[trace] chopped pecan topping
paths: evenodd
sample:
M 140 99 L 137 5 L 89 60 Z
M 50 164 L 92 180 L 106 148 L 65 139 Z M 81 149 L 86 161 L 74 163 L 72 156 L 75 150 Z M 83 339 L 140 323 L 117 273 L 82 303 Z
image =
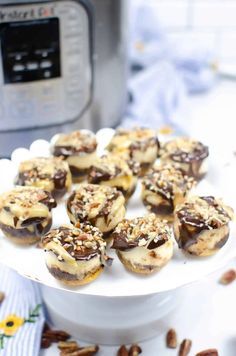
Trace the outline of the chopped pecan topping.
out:
M 168 164 L 164 165 L 156 166 L 148 172 L 148 174 L 143 178 L 142 183 L 143 187 L 148 190 L 154 193 L 159 193 L 163 195 L 168 199 L 173 199 L 176 193 L 180 192 L 183 194 L 187 194 L 196 183 L 192 177 L 188 177 L 181 169 L 175 166 Z
M 16 179 L 16 184 L 24 186 L 25 185 L 32 185 L 32 183 L 37 182 L 42 180 L 49 181 L 57 181 L 57 182 L 61 180 L 65 181 L 67 174 L 70 174 L 69 167 L 67 162 L 58 157 L 36 157 L 29 160 L 24 161 L 20 164 L 19 169 L 19 173 Z
M 50 193 L 42 189 L 34 187 L 18 187 L 10 191 L 2 194 L 0 198 L 0 209 L 4 208 L 6 211 L 10 212 L 12 206 L 17 206 L 25 209 L 29 209 L 37 204 L 42 204 L 46 206 L 50 210 L 57 205 Z
M 187 138 L 181 137 L 168 142 L 164 144 L 161 150 L 161 156 L 163 159 L 168 158 L 166 159 L 170 158 L 173 160 L 177 162 L 182 162 L 189 163 L 187 162 L 197 161 L 201 160 L 205 158 L 209 155 L 208 147 L 202 144 L 201 142 Z
M 108 154 L 110 155 L 105 155 L 101 157 L 92 165 L 88 175 L 88 179 L 89 183 L 99 184 L 101 181 L 105 181 L 118 177 L 123 177 L 130 176 L 134 175 L 126 160 L 120 156 L 113 154 Z
M 144 246 L 151 250 L 165 243 L 170 237 L 171 231 L 168 225 L 165 221 L 161 221 L 153 214 L 149 214 L 144 217 L 140 217 L 129 220 L 130 219 L 124 219 L 118 224 L 113 233 L 112 236 L 114 238 L 113 243 L 113 248 L 122 249 L 131 248 L 139 246 Z
M 79 260 L 88 260 L 98 255 L 102 257 L 102 260 L 106 260 L 105 253 L 106 247 L 106 243 L 101 236 L 103 236 L 99 229 L 89 224 L 80 223 L 76 227 L 72 225 L 68 226 L 66 225 L 52 230 L 45 235 L 42 239 L 43 246 L 47 249 L 47 245 L 51 242 L 55 243 L 63 247 L 67 253 L 69 253 L 74 259 Z M 61 260 L 62 256 L 58 255 L 58 260 Z M 48 246 L 49 250 L 50 250 L 50 245 Z
M 111 210 L 115 200 L 119 198 L 125 202 L 124 198 L 121 192 L 117 191 L 117 189 L 112 187 L 92 184 L 83 183 L 85 184 L 79 184 L 76 191 L 72 193 L 68 200 L 67 204 L 67 208 L 70 213 L 76 218 L 80 221 L 85 221 L 96 218 L 96 217 L 109 214 Z
M 204 196 L 200 197 L 198 196 L 194 196 L 187 199 L 183 204 L 179 205 L 176 209 L 176 213 L 181 222 L 197 225 L 206 229 L 211 229 L 218 228 L 229 223 L 233 218 L 233 209 L 225 205 L 224 205 L 222 201 L 211 196 Z
M 75 131 L 68 134 L 60 134 L 60 135 L 58 139 L 55 143 L 53 150 L 53 154 L 56 156 L 62 156 L 66 157 L 75 154 L 91 153 L 95 151 L 97 146 L 96 136 L 91 132 L 87 130 L 77 130 L 79 131 Z
M 132 151 L 137 150 L 144 151 L 151 146 L 155 146 L 159 149 L 159 142 L 155 130 L 147 128 L 137 128 L 139 127 L 131 129 L 126 129 L 122 128 L 118 129 L 107 147 L 109 151 L 114 152 L 120 151 L 123 152 L 126 150 L 130 150 L 130 157 L 132 157 Z

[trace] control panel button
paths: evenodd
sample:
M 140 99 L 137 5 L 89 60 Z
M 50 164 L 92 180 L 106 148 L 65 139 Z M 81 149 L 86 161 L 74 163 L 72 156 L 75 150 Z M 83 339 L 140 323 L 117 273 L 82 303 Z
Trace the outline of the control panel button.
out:
M 48 70 L 43 73 L 44 78 L 50 78 L 52 73 L 50 72 L 52 71 L 48 71 Z
M 31 116 L 33 114 L 33 110 L 34 108 L 33 103 L 28 102 L 26 103 L 21 101 L 17 101 L 12 103 L 11 112 L 13 117 L 18 118 L 23 118 Z
M 37 62 L 29 62 L 26 64 L 26 68 L 29 70 L 37 70 L 38 68 L 39 67 Z
M 21 82 L 23 78 L 23 76 L 21 75 L 14 75 L 16 76 L 12 76 L 12 82 L 14 83 Z
M 15 72 L 19 72 L 25 70 L 25 66 L 22 64 L 15 64 L 13 67 L 13 71 Z
M 15 56 L 15 60 L 18 61 L 22 59 L 22 55 L 20 54 L 16 54 Z
M 47 60 L 45 60 L 40 63 L 40 68 L 44 69 L 49 68 L 52 66 L 52 62 Z

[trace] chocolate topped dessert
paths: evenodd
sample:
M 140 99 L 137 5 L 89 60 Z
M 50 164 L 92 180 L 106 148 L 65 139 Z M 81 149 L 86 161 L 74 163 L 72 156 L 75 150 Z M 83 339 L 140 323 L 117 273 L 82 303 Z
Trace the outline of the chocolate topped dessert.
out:
M 88 222 L 97 227 L 104 233 L 108 233 L 112 231 L 118 223 L 122 220 L 125 215 L 125 200 L 121 192 L 118 191 L 114 188 L 107 186 L 102 186 L 84 183 L 79 185 L 78 184 L 76 191 L 73 192 L 69 198 L 67 204 L 67 209 L 68 215 L 72 223 L 75 224 L 78 222 Z
M 222 201 L 211 196 L 200 197 L 195 196 L 190 198 L 184 203 L 176 207 L 175 214 L 174 230 L 176 239 L 178 243 L 179 247 L 192 254 L 200 256 L 205 256 L 213 254 L 219 250 L 227 242 L 229 235 L 229 223 L 233 217 L 233 209 L 225 205 Z
M 137 176 L 139 173 L 139 164 L 131 161 L 128 162 L 124 159 L 116 155 L 110 154 L 100 157 L 91 167 L 88 174 L 88 179 L 89 183 L 96 184 L 111 186 L 116 188 L 123 193 L 123 194 L 127 201 L 133 193 L 136 187 L 137 180 Z
M 179 168 L 169 164 L 164 164 L 157 166 L 153 167 L 143 179 L 142 182 L 142 199 L 145 206 L 152 212 L 169 221 L 173 221 L 173 214 L 175 206 L 183 202 L 185 198 L 188 194 L 195 184 L 194 178 L 188 176 Z
M 19 167 L 19 172 L 16 178 L 15 183 L 16 185 L 25 186 L 33 186 L 41 188 L 51 192 L 54 198 L 58 199 L 62 197 L 66 192 L 70 190 L 72 182 L 71 178 L 71 174 L 69 168 L 68 163 L 57 157 L 36 157 L 22 162 Z
M 163 266 L 171 259 L 173 252 L 173 244 L 171 240 L 171 231 L 166 222 L 159 219 L 153 214 L 150 214 L 144 217 L 139 217 L 131 220 L 125 219 L 120 223 L 117 226 L 112 235 L 113 241 L 112 248 L 116 249 L 118 256 L 125 267 L 132 271 L 137 273 L 148 274 L 158 270 Z
M 59 137 L 54 144 L 52 148 L 52 152 L 54 156 L 60 156 L 64 158 L 68 162 L 72 175 L 73 181 L 79 182 L 85 179 L 87 174 L 87 171 L 97 158 L 96 152 L 97 144 L 96 137 L 91 131 L 85 130 L 80 130 L 65 134 L 60 134 Z
M 38 241 L 42 235 L 49 231 L 52 224 L 52 220 L 51 209 L 56 206 L 56 202 L 49 192 L 35 187 L 18 187 L 6 193 L 5 193 L 0 196 L 0 227 L 3 233 L 13 241 L 19 244 L 30 244 Z
M 110 265 L 113 261 L 106 254 L 106 243 L 102 237 L 102 233 L 95 227 L 89 224 L 78 223 L 76 227 L 67 225 L 52 230 L 43 237 L 42 242 L 46 255 L 46 264 L 51 274 L 57 279 L 65 284 L 74 285 L 80 285 L 88 283 L 94 280 L 102 271 L 105 265 Z
M 202 144 L 201 142 L 187 138 L 178 138 L 164 144 L 160 152 L 161 160 L 164 163 L 171 163 L 176 164 L 188 175 L 193 177 L 198 180 L 202 178 L 206 173 L 207 169 L 206 164 L 206 160 L 209 154 L 208 147 Z
M 153 164 L 157 157 L 159 152 L 160 145 L 155 130 L 150 129 L 146 128 L 139 128 L 127 129 L 120 128 L 116 132 L 112 139 L 107 148 L 111 152 L 120 155 L 128 159 L 128 158 L 140 163 L 142 174 Z

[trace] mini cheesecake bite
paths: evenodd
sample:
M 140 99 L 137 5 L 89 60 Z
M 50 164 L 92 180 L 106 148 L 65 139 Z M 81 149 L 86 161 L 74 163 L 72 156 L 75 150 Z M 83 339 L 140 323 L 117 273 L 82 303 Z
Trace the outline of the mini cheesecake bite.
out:
M 117 226 L 112 235 L 113 241 L 112 248 L 116 249 L 117 254 L 120 260 L 129 271 L 141 274 L 149 274 L 160 270 L 171 258 L 173 254 L 173 243 L 171 239 L 171 231 L 167 223 L 159 219 L 153 214 L 149 214 L 144 217 L 139 217 L 131 220 L 125 219 Z
M 105 236 L 108 235 L 125 216 L 125 200 L 121 192 L 117 191 L 117 189 L 107 186 L 102 186 L 84 183 L 77 186 L 77 190 L 72 193 L 67 202 L 67 212 L 71 222 L 73 224 L 80 222 L 87 222 L 98 228 Z
M 71 189 L 72 180 L 70 170 L 67 162 L 58 157 L 37 157 L 22 162 L 19 167 L 18 175 L 17 176 L 15 182 L 16 185 L 25 186 L 32 186 L 36 187 L 41 188 L 48 191 L 52 194 L 54 198 L 59 199 L 67 192 Z
M 141 128 L 125 129 L 122 128 L 118 129 L 108 145 L 107 149 L 111 152 L 133 160 L 140 163 L 141 169 L 141 174 L 143 174 L 150 168 L 157 158 L 159 151 L 160 145 L 156 133 L 156 131 L 148 128 Z
M 176 164 L 188 175 L 194 177 L 197 181 L 204 177 L 207 172 L 207 158 L 209 155 L 209 151 L 207 146 L 198 141 L 188 138 L 184 138 L 175 139 L 164 144 L 160 152 L 160 158 L 162 163 L 169 163 Z
M 104 265 L 111 265 L 112 261 L 113 260 L 106 255 L 106 243 L 102 238 L 102 233 L 97 228 L 87 224 L 78 224 L 76 228 L 74 225 L 62 226 L 49 232 L 42 238 L 42 242 L 45 252 L 45 259 L 47 268 L 54 278 L 67 285 L 83 285 L 91 282 L 99 276 L 103 270 Z
M 15 243 L 23 245 L 32 244 L 40 240 L 41 236 L 50 230 L 52 223 L 51 209 L 56 207 L 56 202 L 49 192 L 35 187 L 18 187 L 0 196 L 0 228 L 5 236 Z
M 175 238 L 180 248 L 189 253 L 198 256 L 208 256 L 215 253 L 224 246 L 228 239 L 230 230 L 229 223 L 233 218 L 233 209 L 223 204 L 222 201 L 211 196 L 196 196 L 188 198 L 183 204 L 177 206 L 175 211 L 174 230 Z
M 64 158 L 68 163 L 72 174 L 73 182 L 80 182 L 86 179 L 87 173 L 92 164 L 96 161 L 97 157 L 96 152 L 97 144 L 96 137 L 91 131 L 85 130 L 80 130 L 65 134 L 60 134 L 59 137 L 54 144 L 52 148 L 52 152 L 54 156 L 60 156 Z
M 139 171 L 140 173 L 140 168 L 139 164 L 133 161 L 129 160 L 128 161 L 123 158 L 112 154 L 108 154 L 110 155 L 105 155 L 99 158 L 94 165 L 90 168 L 88 175 L 88 182 L 94 184 L 104 185 L 117 188 L 118 190 L 122 192 L 126 200 L 127 200 L 131 197 L 135 190 L 137 182 Z
M 142 180 L 142 201 L 149 211 L 154 213 L 160 218 L 165 219 L 169 221 L 173 221 L 173 215 L 174 209 L 176 205 L 182 203 L 190 191 L 194 187 L 195 183 L 194 178 L 187 176 L 181 169 L 169 164 L 157 166 L 150 170 L 146 176 Z

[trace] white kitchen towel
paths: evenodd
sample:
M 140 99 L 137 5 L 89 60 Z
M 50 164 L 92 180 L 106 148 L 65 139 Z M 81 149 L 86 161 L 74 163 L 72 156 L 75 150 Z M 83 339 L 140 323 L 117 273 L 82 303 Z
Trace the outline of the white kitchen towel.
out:
M 42 305 L 41 293 L 38 284 L 22 277 L 12 270 L 0 264 L 0 292 L 4 293 L 5 297 L 0 306 L 0 356 L 35 356 L 39 354 L 41 339 L 41 335 L 45 320 Z

